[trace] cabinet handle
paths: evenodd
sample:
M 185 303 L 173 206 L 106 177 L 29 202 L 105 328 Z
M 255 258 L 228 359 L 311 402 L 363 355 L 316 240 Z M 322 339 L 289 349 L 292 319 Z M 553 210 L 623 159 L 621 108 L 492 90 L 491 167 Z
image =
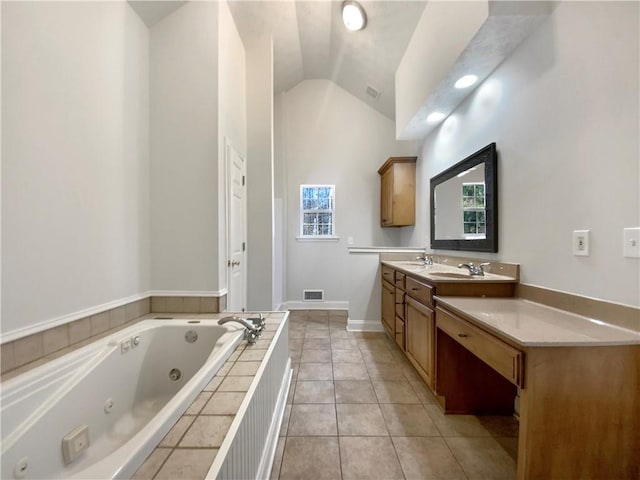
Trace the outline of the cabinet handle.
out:
M 465 333 L 458 333 L 458 337 L 462 338 L 466 338 L 470 336 L 469 335 Z
M 413 291 L 415 291 L 422 290 L 418 287 L 412 287 L 411 290 Z

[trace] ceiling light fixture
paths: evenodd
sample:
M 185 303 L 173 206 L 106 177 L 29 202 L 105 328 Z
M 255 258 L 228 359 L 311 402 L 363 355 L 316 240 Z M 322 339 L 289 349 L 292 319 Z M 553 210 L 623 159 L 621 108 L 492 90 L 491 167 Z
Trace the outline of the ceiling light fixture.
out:
M 439 122 L 440 121 L 445 118 L 445 114 L 444 114 L 440 112 L 433 112 L 427 117 L 427 121 L 431 123 Z
M 455 88 L 460 89 L 467 88 L 473 85 L 477 82 L 478 78 L 476 75 L 465 75 L 459 79 L 454 84 Z
M 342 8 L 342 16 L 345 26 L 351 31 L 356 31 L 364 29 L 367 21 L 365 12 L 361 5 L 357 2 L 352 0 L 343 1 Z

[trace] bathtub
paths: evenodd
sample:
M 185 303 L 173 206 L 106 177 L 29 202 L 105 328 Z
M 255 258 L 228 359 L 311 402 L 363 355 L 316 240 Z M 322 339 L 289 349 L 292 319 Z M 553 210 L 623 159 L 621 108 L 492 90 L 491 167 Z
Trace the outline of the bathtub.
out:
M 212 378 L 242 340 L 243 331 L 232 325 L 219 326 L 213 321 L 176 320 L 145 320 L 7 381 L 2 384 L 1 412 L 2 438 L 0 479 L 42 479 L 65 478 L 97 479 L 130 478 L 148 455 Z M 66 465 L 61 452 L 63 438 L 86 424 L 91 446 Z M 71 451 L 83 449 L 76 441 L 84 442 L 82 433 L 67 442 Z

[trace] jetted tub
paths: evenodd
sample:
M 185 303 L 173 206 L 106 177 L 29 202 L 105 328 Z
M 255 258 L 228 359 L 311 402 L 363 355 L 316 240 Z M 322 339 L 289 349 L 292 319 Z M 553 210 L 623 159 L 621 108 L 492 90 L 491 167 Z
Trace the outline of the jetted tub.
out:
M 145 320 L 7 381 L 2 383 L 1 416 L 2 424 L 1 479 L 38 479 L 71 478 L 94 479 L 129 478 L 207 384 L 242 340 L 243 331 L 234 325 L 219 326 L 215 321 L 179 320 Z M 80 450 L 78 457 L 65 465 L 62 444 L 65 437 L 68 451 Z M 84 435 L 84 424 L 88 427 L 89 447 L 83 451 Z M 70 438 L 70 432 L 80 432 Z

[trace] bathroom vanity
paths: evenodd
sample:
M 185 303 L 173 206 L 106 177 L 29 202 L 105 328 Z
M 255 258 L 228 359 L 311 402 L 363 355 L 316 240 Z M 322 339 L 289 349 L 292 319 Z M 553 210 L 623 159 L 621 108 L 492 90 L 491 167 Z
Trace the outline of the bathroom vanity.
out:
M 382 312 L 383 324 L 436 397 L 441 407 L 449 414 L 513 414 L 515 396 L 519 390 L 520 420 L 517 471 L 517 479 L 584 478 L 637 478 L 640 466 L 640 333 L 513 296 L 518 277 L 517 265 L 492 263 L 489 274 L 482 277 L 471 277 L 451 265 L 465 260 L 444 257 L 448 264 L 421 265 L 413 261 L 382 260 Z

